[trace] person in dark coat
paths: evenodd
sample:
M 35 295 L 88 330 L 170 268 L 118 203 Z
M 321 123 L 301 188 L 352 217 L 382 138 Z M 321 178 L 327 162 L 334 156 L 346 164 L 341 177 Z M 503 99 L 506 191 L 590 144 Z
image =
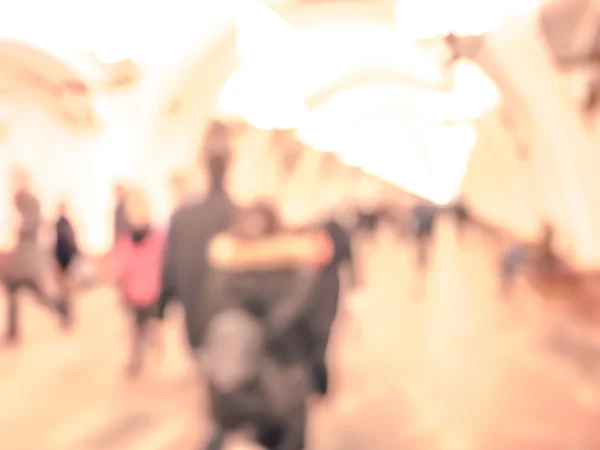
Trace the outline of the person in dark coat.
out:
M 316 283 L 310 310 L 310 334 L 312 341 L 313 373 L 316 390 L 319 394 L 325 395 L 328 391 L 329 379 L 326 363 L 326 352 L 332 327 L 338 308 L 340 293 L 340 268 L 348 269 L 351 287 L 355 287 L 358 283 L 356 270 L 354 262 L 350 233 L 336 220 L 331 218 L 322 228 L 330 239 L 333 247 L 333 254 L 331 260 L 323 269 Z
M 20 321 L 20 308 L 18 294 L 22 288 L 27 288 L 32 292 L 38 304 L 57 316 L 63 321 L 63 325 L 67 325 L 69 316 L 68 304 L 64 302 L 57 302 L 50 300 L 44 281 L 49 269 L 45 253 L 39 242 L 39 234 L 43 221 L 39 201 L 30 189 L 28 175 L 23 171 L 19 170 L 14 174 L 16 187 L 14 195 L 14 203 L 20 222 L 16 246 L 12 250 L 7 259 L 3 275 L 5 288 L 7 292 L 6 335 L 6 343 L 11 344 L 18 342 L 20 335 L 19 325 Z
M 465 230 L 468 225 L 470 218 L 469 210 L 467 205 L 464 199 L 459 198 L 452 204 L 451 209 L 454 216 L 456 227 L 457 237 L 459 240 L 463 237 Z
M 430 202 L 424 201 L 419 201 L 414 206 L 412 210 L 412 215 L 414 223 L 416 245 L 417 247 L 417 268 L 423 270 L 428 267 L 430 259 L 430 253 L 435 231 L 435 227 L 437 220 L 438 212 L 438 208 Z
M 507 298 L 513 294 L 519 273 L 527 263 L 528 255 L 530 251 L 529 246 L 528 246 L 522 242 L 513 242 L 501 255 L 500 259 L 499 278 L 500 289 L 499 290 L 502 297 Z
M 67 213 L 67 208 L 65 202 L 60 202 L 58 209 L 58 218 L 55 224 L 55 238 L 54 253 L 57 281 L 60 299 L 66 304 L 71 305 L 71 294 L 72 278 L 71 269 L 73 264 L 79 253 L 75 232 Z
M 171 299 L 178 298 L 184 307 L 187 336 L 190 347 L 194 351 L 201 346 L 207 298 L 208 274 L 209 269 L 206 257 L 207 246 L 213 237 L 226 229 L 230 225 L 236 211 L 236 207 L 225 189 L 225 185 L 229 158 L 221 153 L 207 156 L 209 191 L 202 200 L 187 203 L 178 208 L 172 215 L 167 236 L 162 279 L 162 290 L 158 303 L 158 315 L 162 318 Z
M 312 295 L 321 265 L 328 261 L 331 253 L 329 240 L 322 233 L 302 234 L 283 234 L 271 209 L 262 203 L 243 212 L 230 231 L 220 235 L 212 241 L 209 251 L 211 270 L 211 309 L 208 313 L 206 344 L 201 353 L 203 370 L 209 384 L 212 411 L 217 431 L 209 446 L 210 450 L 222 448 L 223 437 L 232 431 L 249 426 L 256 432 L 256 441 L 266 448 L 280 450 L 304 450 L 306 418 L 306 400 L 313 390 L 311 376 L 311 367 L 306 340 Z

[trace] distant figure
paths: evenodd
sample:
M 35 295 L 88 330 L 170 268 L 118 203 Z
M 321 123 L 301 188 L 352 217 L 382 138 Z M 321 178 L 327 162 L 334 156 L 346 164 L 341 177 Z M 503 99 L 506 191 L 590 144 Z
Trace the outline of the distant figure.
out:
M 128 376 L 135 377 L 139 374 L 143 366 L 144 354 L 144 347 L 149 343 L 157 343 L 157 326 L 158 312 L 157 305 L 161 290 L 162 259 L 164 251 L 164 241 L 163 234 L 151 225 L 150 220 L 149 208 L 145 194 L 139 188 L 128 191 L 125 210 L 130 228 L 129 234 L 121 237 L 110 256 L 110 264 L 109 271 L 114 278 L 120 281 L 124 301 L 132 316 L 133 328 L 132 346 L 126 372 Z
M 77 257 L 79 252 L 75 232 L 67 213 L 67 208 L 65 203 L 61 202 L 58 207 L 58 218 L 55 224 L 55 236 L 54 255 L 56 263 L 56 270 L 57 282 L 60 292 L 60 299 L 67 304 L 71 305 L 72 272 L 71 271 L 73 264 Z
M 163 269 L 163 283 L 159 306 L 159 314 L 162 318 L 171 299 L 176 297 L 183 303 L 188 341 L 191 348 L 194 352 L 201 346 L 204 320 L 204 304 L 208 295 L 207 288 L 208 263 L 206 257 L 206 248 L 211 239 L 230 225 L 237 209 L 225 188 L 229 164 L 229 157 L 222 153 L 207 156 L 206 167 L 208 182 L 208 192 L 205 197 L 195 202 L 189 202 L 178 209 L 172 214 L 166 245 L 166 251 Z
M 461 199 L 457 199 L 452 205 L 452 210 L 455 220 L 457 237 L 459 240 L 463 237 L 466 226 L 467 227 L 470 217 L 469 211 L 465 201 Z
M 50 300 L 44 280 L 48 270 L 45 253 L 39 242 L 39 235 L 43 220 L 39 202 L 30 187 L 29 174 L 22 169 L 16 169 L 13 175 L 14 191 L 14 202 L 19 222 L 17 243 L 8 256 L 5 267 L 4 276 L 4 284 L 7 291 L 6 335 L 5 339 L 8 344 L 17 343 L 20 337 L 20 306 L 18 294 L 22 288 L 28 289 L 32 292 L 37 303 L 60 318 L 64 327 L 70 325 L 68 304 L 64 302 L 55 302 Z
M 517 277 L 523 267 L 526 263 L 528 248 L 524 243 L 514 243 L 501 255 L 500 266 L 500 272 L 499 276 L 500 280 L 500 292 L 501 296 L 507 298 L 512 295 L 516 284 Z
M 340 269 L 347 269 L 350 281 L 350 287 L 354 289 L 358 284 L 357 272 L 353 255 L 351 237 L 349 232 L 336 219 L 330 219 L 322 226 L 333 246 L 333 254 L 331 260 L 323 269 L 316 283 L 310 310 L 310 329 L 314 347 L 312 351 L 313 359 L 313 375 L 317 393 L 324 395 L 328 394 L 330 377 L 326 361 L 326 353 L 334 321 L 337 315 L 340 298 L 340 289 L 341 285 L 340 274 Z
M 589 82 L 587 89 L 586 94 L 581 106 L 583 116 L 591 125 L 598 109 L 598 105 L 600 104 L 600 80 L 596 77 Z
M 560 267 L 560 262 L 556 250 L 556 235 L 554 227 L 550 223 L 546 222 L 541 225 L 540 236 L 537 244 L 533 250 L 533 261 L 542 273 L 548 276 L 554 274 Z
M 123 184 L 117 184 L 114 189 L 115 195 L 114 225 L 114 243 L 118 242 L 123 237 L 128 235 L 129 231 L 129 225 L 125 209 L 125 205 L 127 190 Z
M 415 238 L 417 249 L 417 267 L 422 270 L 427 268 L 430 261 L 430 253 L 436 225 L 438 210 L 436 206 L 429 202 L 425 201 L 418 201 L 413 207 L 412 212 L 414 227 Z

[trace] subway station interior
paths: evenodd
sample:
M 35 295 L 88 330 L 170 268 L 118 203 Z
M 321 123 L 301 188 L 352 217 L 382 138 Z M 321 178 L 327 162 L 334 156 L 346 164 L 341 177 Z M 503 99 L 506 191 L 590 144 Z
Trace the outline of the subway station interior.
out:
M 0 333 L 18 322 L 19 336 L 0 348 L 0 447 L 17 450 L 206 450 L 215 425 L 205 378 L 186 339 L 189 311 L 178 301 L 156 322 L 161 350 L 149 349 L 143 372 L 133 379 L 123 375 L 132 340 L 132 319 L 122 285 L 103 273 L 116 248 L 115 185 L 143 190 L 150 226 L 171 237 L 177 212 L 204 201 L 209 183 L 201 157 L 213 148 L 228 150 L 227 194 L 242 211 L 267 198 L 287 231 L 333 218 L 350 230 L 356 284 L 341 273 L 338 308 L 325 354 L 330 386 L 325 396 L 307 396 L 305 443 L 296 447 L 257 447 L 247 430 L 233 432 L 222 449 L 344 450 L 599 450 L 600 442 L 600 310 L 600 1 L 591 0 L 172 0 L 168 2 L 45 0 L 23 0 L 0 5 L 0 277 L 7 288 L 0 292 Z M 34 289 L 19 289 L 14 300 L 10 279 L 27 220 L 15 199 L 15 178 L 24 181 L 42 212 L 35 248 L 52 257 L 60 207 L 66 207 L 77 244 L 77 265 L 57 276 L 52 263 L 38 273 L 50 292 L 68 284 L 72 325 L 61 327 L 35 297 Z M 422 262 L 419 206 L 435 210 L 435 229 L 427 237 L 427 264 Z M 361 229 L 357 216 L 376 216 L 378 224 Z

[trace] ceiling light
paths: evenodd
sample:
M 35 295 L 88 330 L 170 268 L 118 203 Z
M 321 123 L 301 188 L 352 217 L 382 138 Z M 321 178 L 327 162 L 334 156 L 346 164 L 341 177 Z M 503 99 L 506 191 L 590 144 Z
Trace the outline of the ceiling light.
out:
M 399 32 L 415 39 L 430 39 L 440 37 L 452 33 L 459 37 L 472 36 L 480 36 L 498 29 L 502 26 L 504 19 L 514 11 L 529 11 L 534 5 L 536 0 L 506 0 L 502 1 L 492 0 L 399 0 L 396 5 L 395 10 L 397 27 Z M 528 4 L 527 8 L 517 4 L 523 1 Z

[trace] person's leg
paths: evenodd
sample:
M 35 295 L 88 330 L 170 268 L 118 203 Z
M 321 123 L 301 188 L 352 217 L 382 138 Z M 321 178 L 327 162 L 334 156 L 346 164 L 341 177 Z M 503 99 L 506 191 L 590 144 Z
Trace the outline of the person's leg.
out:
M 305 405 L 301 405 L 297 409 L 293 411 L 285 418 L 282 438 L 278 444 L 271 449 L 273 450 L 304 450 L 306 443 L 307 413 L 307 409 Z
M 18 299 L 18 293 L 20 286 L 20 282 L 9 280 L 5 280 L 6 300 L 6 332 L 5 339 L 6 343 L 11 344 L 18 342 L 20 336 L 19 317 L 20 307 Z
M 225 442 L 225 434 L 220 430 L 216 430 L 211 436 L 207 443 L 203 443 L 199 446 L 199 450 L 223 450 Z
M 315 341 L 312 358 L 312 372 L 313 382 L 315 386 L 316 393 L 325 396 L 329 393 L 330 383 L 330 378 L 326 360 L 326 355 L 331 327 L 327 330 L 322 330 L 316 333 L 314 337 Z
M 421 231 L 417 237 L 417 268 L 420 270 L 424 270 L 427 268 L 429 261 L 429 240 L 428 236 Z
M 465 231 L 466 225 L 466 220 L 463 216 L 459 215 L 456 220 L 456 235 L 457 239 L 459 242 L 463 239 Z
M 63 318 L 63 325 L 66 327 L 71 327 L 73 318 L 72 315 L 72 275 L 70 269 L 70 264 L 56 264 L 55 271 L 56 278 L 59 291 L 59 296 L 57 300 L 56 307 Z
M 38 304 L 53 313 L 58 314 L 62 322 L 63 327 L 67 328 L 71 325 L 70 315 L 70 311 L 67 304 L 51 300 L 43 288 L 39 280 L 31 279 L 27 279 L 22 282 L 23 287 L 27 287 L 34 295 L 34 298 Z
M 132 308 L 132 319 L 133 323 L 130 354 L 128 363 L 126 367 L 126 374 L 128 377 L 135 378 L 140 374 L 143 364 L 143 355 L 147 321 L 144 313 L 143 308 Z
M 516 271 L 513 269 L 508 267 L 504 267 L 501 269 L 500 280 L 500 291 L 502 297 L 507 298 L 511 296 L 514 290 L 515 283 L 516 279 Z

